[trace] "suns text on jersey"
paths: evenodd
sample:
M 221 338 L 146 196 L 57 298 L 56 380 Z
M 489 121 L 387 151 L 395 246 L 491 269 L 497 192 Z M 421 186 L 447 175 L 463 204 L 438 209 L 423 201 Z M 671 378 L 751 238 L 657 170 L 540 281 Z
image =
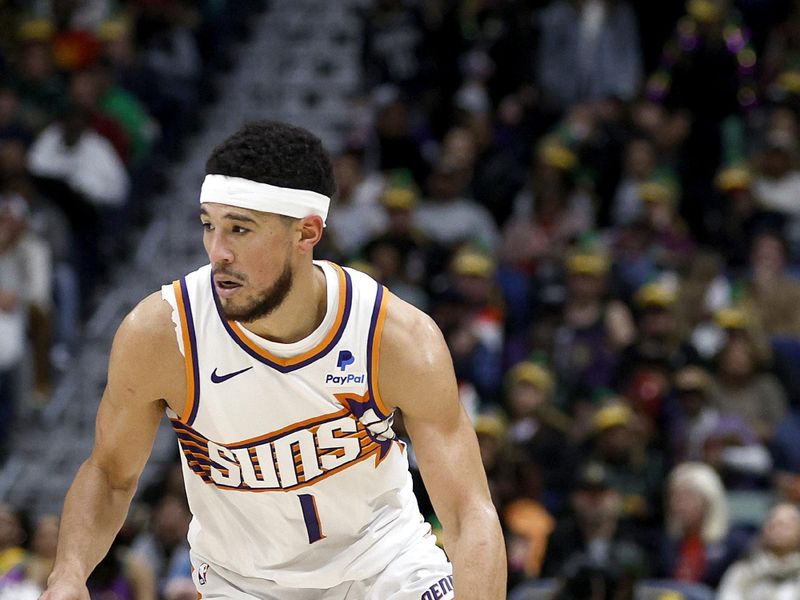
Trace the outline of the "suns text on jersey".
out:
M 274 491 L 295 489 L 310 484 L 371 456 L 380 457 L 380 447 L 360 421 L 345 410 L 293 424 L 276 431 L 244 441 L 224 444 L 210 440 L 191 427 L 177 420 L 171 420 L 189 468 L 207 483 L 223 489 L 249 491 Z

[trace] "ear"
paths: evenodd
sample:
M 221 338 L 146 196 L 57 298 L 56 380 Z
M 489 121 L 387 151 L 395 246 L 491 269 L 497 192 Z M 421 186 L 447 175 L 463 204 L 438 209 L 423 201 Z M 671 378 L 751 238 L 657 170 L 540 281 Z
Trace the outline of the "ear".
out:
M 299 240 L 298 247 L 303 252 L 311 253 L 314 247 L 318 244 L 321 239 L 324 228 L 323 222 L 321 217 L 317 215 L 312 215 L 299 220 L 298 224 Z

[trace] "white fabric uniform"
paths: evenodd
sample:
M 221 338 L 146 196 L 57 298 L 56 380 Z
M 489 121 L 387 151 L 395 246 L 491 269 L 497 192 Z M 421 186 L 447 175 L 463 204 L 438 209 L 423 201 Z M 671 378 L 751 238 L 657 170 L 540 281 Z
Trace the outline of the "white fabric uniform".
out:
M 275 588 L 323 590 L 380 578 L 394 560 L 405 553 L 422 557 L 418 567 L 431 573 L 411 595 L 396 598 L 452 597 L 442 592 L 451 569 L 420 514 L 413 494 L 405 448 L 391 430 L 392 416 L 381 401 L 377 386 L 379 345 L 386 307 L 386 290 L 365 274 L 326 262 L 315 263 L 326 275 L 328 301 L 326 315 L 319 327 L 305 339 L 289 345 L 266 341 L 223 317 L 207 265 L 162 289 L 162 297 L 173 306 L 179 345 L 185 358 L 187 381 L 186 408 L 181 416 L 168 411 L 179 442 L 187 495 L 193 518 L 188 535 L 195 568 L 216 577 L 195 577 L 201 595 L 210 580 L 228 580 L 229 591 L 202 596 L 240 598 L 230 590 L 248 588 L 241 581 L 262 581 L 265 588 L 254 597 L 294 597 Z M 407 564 L 396 584 L 398 590 L 410 577 Z

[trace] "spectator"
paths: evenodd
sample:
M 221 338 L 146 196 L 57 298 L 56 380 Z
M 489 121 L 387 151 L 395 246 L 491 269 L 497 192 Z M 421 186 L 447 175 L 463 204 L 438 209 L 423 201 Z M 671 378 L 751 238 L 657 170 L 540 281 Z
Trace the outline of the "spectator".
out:
M 332 212 L 327 224 L 335 247 L 342 255 L 349 258 L 358 254 L 363 248 L 366 242 L 385 228 L 385 217 L 378 203 L 382 190 L 383 184 L 379 179 L 367 176 L 363 171 L 362 154 L 356 151 L 349 151 L 341 154 L 334 159 L 334 167 L 337 189 L 335 201 L 337 209 Z
M 87 585 L 91 598 L 112 598 L 116 600 L 156 600 L 156 589 L 154 575 L 148 564 L 138 557 L 132 554 L 118 536 L 107 554 L 94 570 L 88 581 Z
M 191 565 L 186 559 L 189 550 L 186 538 L 190 519 L 190 514 L 184 498 L 171 494 L 166 494 L 158 501 L 153 510 L 151 530 L 140 534 L 132 543 L 131 550 L 134 556 L 142 560 L 149 570 L 155 574 L 159 593 L 163 595 L 168 584 L 182 572 L 183 577 L 191 577 Z
M 623 172 L 614 196 L 611 218 L 611 222 L 615 225 L 625 224 L 634 221 L 641 216 L 642 212 L 641 198 L 639 192 L 641 186 L 654 175 L 657 164 L 656 149 L 652 141 L 645 137 L 638 137 L 629 141 L 625 149 Z
M 538 158 L 529 176 L 528 182 L 515 200 L 515 210 L 504 226 L 502 242 L 499 252 L 500 259 L 515 270 L 525 274 L 533 273 L 541 262 L 553 262 L 558 260 L 572 243 L 591 229 L 594 219 L 590 198 L 576 189 L 572 180 L 571 171 L 575 168 L 577 159 L 574 153 L 557 141 L 552 141 L 540 146 Z
M 618 352 L 633 341 L 635 330 L 630 312 L 624 304 L 607 296 L 606 281 L 609 265 L 608 259 L 600 253 L 576 252 L 566 259 L 567 280 L 567 297 L 563 307 L 561 324 L 554 335 L 553 364 L 561 383 L 562 390 L 569 402 L 589 399 L 596 388 L 610 387 L 619 358 Z
M 547 576 L 557 576 L 562 582 L 562 591 L 555 598 L 592 598 L 588 590 L 594 588 L 592 581 L 599 580 L 607 583 L 605 598 L 631 598 L 634 585 L 637 580 L 647 575 L 648 563 L 647 554 L 621 522 L 623 503 L 621 496 L 613 487 L 604 467 L 600 464 L 590 462 L 579 470 L 571 496 L 571 505 L 573 514 L 560 520 L 549 540 L 543 573 Z
M 124 167 L 110 143 L 88 128 L 88 114 L 78 111 L 73 111 L 57 122 L 47 127 L 36 140 L 30 150 L 29 159 L 29 167 L 35 176 L 62 181 L 96 207 L 118 207 L 125 202 L 129 184 L 128 177 Z
M 750 273 L 746 284 L 743 302 L 747 308 L 759 321 L 767 336 L 777 336 L 800 337 L 800 311 L 796 310 L 800 302 L 800 281 L 787 274 L 788 254 L 785 242 L 779 234 L 767 231 L 755 236 L 750 253 Z
M 409 171 L 418 187 L 422 188 L 426 181 L 429 169 L 428 163 L 423 157 L 421 136 L 413 128 L 410 114 L 412 107 L 395 87 L 377 88 L 374 101 L 376 113 L 373 136 L 368 147 L 368 162 L 376 161 L 378 170 L 384 174 L 404 170 Z
M 55 558 L 59 524 L 59 516 L 52 514 L 46 514 L 39 517 L 34 526 L 30 547 L 31 552 L 25 561 L 10 569 L 2 578 L 0 582 L 0 589 L 11 590 L 20 595 L 25 594 L 30 589 L 36 589 L 40 593 L 45 590 L 47 578 L 52 569 Z
M 84 315 L 91 305 L 93 289 L 102 272 L 107 246 L 118 240 L 117 231 L 110 227 L 102 227 L 114 210 L 119 211 L 125 202 L 129 186 L 129 179 L 124 166 L 109 142 L 88 128 L 88 115 L 74 110 L 60 121 L 48 126 L 34 142 L 28 157 L 28 164 L 32 174 L 36 177 L 39 190 L 62 210 L 69 221 L 75 236 L 78 272 Z
M 450 129 L 443 139 L 441 161 L 450 162 L 468 169 L 470 175 L 470 192 L 476 201 L 490 211 L 497 225 L 501 227 L 510 214 L 515 196 L 524 183 L 524 170 L 522 166 L 527 150 L 527 141 L 517 139 L 514 134 L 504 134 L 497 129 L 490 112 L 471 112 L 461 119 L 465 124 Z M 524 151 L 519 149 L 520 144 L 525 146 Z
M 362 62 L 364 83 L 371 89 L 382 84 L 394 84 L 406 91 L 414 91 L 422 72 L 422 49 L 424 42 L 424 21 L 420 11 L 401 0 L 381 0 L 375 2 L 361 15 L 363 31 Z
M 797 147 L 795 139 L 796 132 L 792 133 L 778 129 L 768 132 L 764 149 L 759 158 L 759 172 L 753 184 L 753 193 L 759 204 L 764 210 L 777 213 L 793 224 L 800 223 L 800 208 L 795 200 L 800 192 L 800 173 L 797 169 Z
M 703 363 L 708 364 L 724 342 L 724 333 L 713 321 L 713 315 L 731 305 L 733 293 L 733 287 L 724 270 L 724 259 L 721 253 L 706 249 L 698 249 L 680 279 L 677 292 L 676 311 L 679 321 L 678 327 Z
M 128 164 L 130 157 L 130 140 L 127 133 L 118 121 L 99 112 L 98 108 L 101 91 L 98 78 L 92 70 L 82 70 L 72 74 L 70 82 L 70 100 L 73 107 L 83 112 L 88 116 L 90 128 L 110 142 L 114 148 L 119 158 L 123 163 Z
M 687 462 L 676 466 L 669 475 L 667 494 L 666 530 L 662 543 L 661 556 L 661 575 L 678 581 L 700 583 L 715 587 L 728 567 L 741 555 L 748 541 L 748 536 L 740 530 L 731 528 L 725 492 L 720 478 L 710 466 L 697 462 Z
M 26 144 L 33 138 L 33 130 L 23 120 L 20 98 L 15 88 L 7 83 L 0 82 L 0 139 L 5 141 L 8 140 L 16 140 Z
M 770 212 L 760 205 L 753 193 L 753 174 L 751 168 L 746 165 L 738 165 L 722 169 L 718 174 L 715 181 L 720 194 L 719 222 L 709 226 L 710 231 L 717 233 L 712 238 L 716 247 L 725 250 L 726 262 L 735 274 L 742 273 L 747 264 L 749 252 L 754 238 L 759 231 L 766 228 L 780 226 L 781 222 L 780 216 Z
M 0 582 L 4 575 L 27 560 L 27 552 L 22 545 L 27 541 L 21 513 L 9 504 L 0 504 Z
M 441 245 L 453 247 L 460 243 L 469 242 L 481 246 L 488 251 L 493 251 L 497 242 L 498 234 L 491 216 L 486 209 L 464 195 L 467 191 L 468 173 L 456 165 L 440 161 L 431 176 L 428 190 L 429 198 L 420 205 L 415 214 L 415 224 L 433 240 Z
M 452 292 L 462 301 L 463 313 L 453 328 L 445 331 L 446 338 L 452 354 L 456 375 L 461 380 L 472 383 L 483 400 L 488 402 L 496 399 L 502 378 L 503 312 L 499 291 L 494 281 L 495 264 L 488 254 L 465 247 L 456 253 L 450 265 L 449 274 Z
M 66 108 L 66 94 L 65 84 L 61 76 L 57 71 L 48 38 L 50 31 L 44 31 L 41 39 L 30 39 L 20 49 L 20 60 L 12 79 L 12 83 L 20 97 L 22 119 L 26 126 L 33 130 L 38 130 L 48 124 Z M 45 28 L 50 27 L 44 23 Z
M 28 230 L 29 207 L 25 199 L 15 194 L 6 194 L 0 200 L 0 323 L 4 340 L 0 372 L 0 410 L 2 414 L 0 421 L 0 444 L 7 449 L 15 412 L 19 404 L 21 390 L 20 371 L 27 344 L 27 330 L 30 322 L 37 328 L 35 371 L 36 392 L 41 395 L 40 401 L 46 399 L 50 389 L 48 324 L 50 320 L 52 270 L 50 252 L 46 244 Z
M 698 461 L 706 462 L 716 469 L 728 489 L 741 489 L 763 484 L 772 466 L 772 461 L 768 450 L 741 418 L 733 416 L 721 416 L 718 410 L 709 405 L 708 392 L 711 385 L 711 378 L 705 370 L 696 366 L 687 366 L 676 373 L 673 385 L 677 398 L 677 404 L 672 412 L 669 427 L 670 448 L 675 462 Z
M 95 78 L 98 90 L 97 109 L 100 113 L 118 122 L 123 129 L 130 143 L 130 163 L 133 168 L 140 167 L 150 159 L 155 144 L 159 136 L 160 129 L 158 124 L 148 112 L 143 103 L 135 96 L 120 85 L 115 81 L 113 67 L 109 61 L 100 60 L 92 67 L 91 74 Z
M 671 270 L 681 269 L 689 260 L 694 249 L 694 244 L 686 225 L 677 212 L 679 186 L 667 175 L 646 181 L 639 189 L 639 194 L 643 204 L 643 219 L 652 233 L 650 249 L 656 262 L 662 269 Z
M 405 284 L 421 288 L 428 288 L 433 280 L 445 267 L 447 250 L 434 244 L 427 235 L 414 225 L 414 215 L 419 199 L 416 190 L 410 187 L 389 187 L 381 197 L 381 203 L 385 213 L 386 225 L 385 230 L 367 242 L 364 249 L 364 254 L 370 261 L 375 247 L 388 243 L 399 255 L 401 264 L 400 268 L 401 278 Z
M 710 392 L 711 403 L 724 415 L 738 416 L 756 433 L 760 441 L 767 443 L 772 441 L 776 427 L 787 414 L 787 400 L 785 392 L 774 375 L 766 371 L 754 345 L 746 335 L 738 335 L 730 338 L 720 351 L 716 359 L 717 371 Z
M 647 446 L 647 436 L 641 421 L 622 399 L 612 399 L 598 409 L 592 421 L 593 431 L 587 462 L 600 464 L 604 469 L 610 486 L 621 496 L 621 506 L 620 519 L 628 525 L 636 525 L 642 540 L 646 540 L 660 515 L 663 471 L 663 458 L 656 450 Z
M 159 123 L 163 133 L 161 147 L 165 156 L 172 157 L 180 150 L 180 139 L 187 132 L 199 100 L 199 86 L 202 69 L 201 57 L 191 26 L 195 16 L 183 3 L 175 0 L 167 0 L 159 3 L 141 2 L 136 27 L 136 35 L 140 53 L 140 64 L 149 84 L 146 90 L 139 90 L 144 94 L 142 99 Z
M 559 109 L 567 108 L 579 102 L 596 100 L 609 96 L 631 99 L 638 90 L 642 74 L 642 58 L 635 16 L 628 2 L 621 0 L 557 0 L 542 11 L 540 19 L 541 37 L 537 62 L 538 80 L 548 107 Z M 573 77 L 565 78 L 563 73 L 574 73 Z
M 759 546 L 749 557 L 734 564 L 727 570 L 721 582 L 717 600 L 747 600 L 752 599 L 789 600 L 800 596 L 800 511 L 795 504 L 783 503 L 773 508 L 762 528 Z
M 691 346 L 683 340 L 675 315 L 676 294 L 667 283 L 654 282 L 643 286 L 635 296 L 639 329 L 636 341 L 622 352 L 620 365 L 616 379 L 617 387 L 641 410 L 646 413 L 654 424 L 659 420 L 662 402 L 667 391 L 670 377 L 675 370 L 697 361 L 698 357 Z
M 569 478 L 577 460 L 567 435 L 572 431 L 571 419 L 553 404 L 555 382 L 549 370 L 531 361 L 525 361 L 512 366 L 506 377 L 506 404 L 511 417 L 508 429 L 509 442 L 532 468 L 537 471 L 546 504 L 551 507 L 558 507 L 571 482 Z
M 675 464 L 690 461 L 698 462 L 702 459 L 705 441 L 718 422 L 719 412 L 709 405 L 708 390 L 711 384 L 711 378 L 706 370 L 698 366 L 690 365 L 679 370 L 675 373 L 672 383 L 674 400 L 668 413 L 668 445 L 671 457 Z

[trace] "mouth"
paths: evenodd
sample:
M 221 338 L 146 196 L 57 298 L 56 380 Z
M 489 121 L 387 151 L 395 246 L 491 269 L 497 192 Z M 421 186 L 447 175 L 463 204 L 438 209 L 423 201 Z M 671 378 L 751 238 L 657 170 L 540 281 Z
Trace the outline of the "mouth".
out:
M 235 294 L 242 286 L 242 283 L 232 279 L 223 276 L 223 277 L 214 277 L 214 282 L 216 290 L 219 296 L 223 298 L 229 298 Z

